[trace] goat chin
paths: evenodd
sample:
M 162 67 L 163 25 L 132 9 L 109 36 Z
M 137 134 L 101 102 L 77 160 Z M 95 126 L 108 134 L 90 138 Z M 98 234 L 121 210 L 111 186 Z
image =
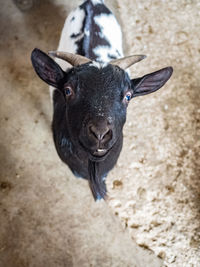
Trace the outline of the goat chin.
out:
M 90 160 L 94 162 L 101 162 L 105 160 L 108 155 L 107 154 L 103 156 L 94 156 L 91 154 L 90 153 L 89 158 Z

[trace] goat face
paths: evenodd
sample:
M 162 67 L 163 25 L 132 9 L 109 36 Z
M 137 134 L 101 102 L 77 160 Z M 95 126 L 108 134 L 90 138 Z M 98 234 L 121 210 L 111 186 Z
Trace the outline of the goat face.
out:
M 56 88 L 53 98 L 54 106 L 53 129 L 55 143 L 58 153 L 61 158 L 71 169 L 74 173 L 90 180 L 95 172 L 95 177 L 101 177 L 101 179 L 113 168 L 118 158 L 122 145 L 122 132 L 123 126 L 126 120 L 126 111 L 129 101 L 136 96 L 148 94 L 157 90 L 165 84 L 172 74 L 172 68 L 168 67 L 136 79 L 131 80 L 126 72 L 121 67 L 111 64 L 102 64 L 85 60 L 81 57 L 82 63 L 76 65 L 65 72 L 60 67 L 56 62 L 47 55 L 38 49 L 34 49 L 31 57 L 34 69 L 41 79 Z M 106 186 L 99 181 L 99 188 L 92 186 L 98 182 L 92 180 L 90 185 L 95 198 L 104 197 L 106 193 L 106 189 L 100 190 Z M 99 163 L 94 166 L 89 163 Z M 93 173 L 90 173 L 91 169 L 95 169 Z M 75 155 L 82 155 L 77 157 Z
M 91 160 L 96 161 L 105 159 L 113 146 L 122 135 L 122 129 L 126 119 L 126 111 L 128 100 L 126 100 L 126 96 L 131 96 L 131 85 L 127 74 L 123 70 L 116 66 L 108 65 L 104 67 L 96 67 L 90 62 L 70 71 L 70 79 L 66 79 L 64 82 L 63 90 L 66 106 L 66 117 L 67 123 L 71 132 L 70 137 L 74 143 L 78 141 L 84 150 L 88 152 L 88 155 Z
M 131 82 L 126 72 L 117 66 L 109 64 L 105 66 L 101 66 L 101 64 L 90 62 L 73 68 L 66 72 L 62 71 L 58 65 L 49 57 L 39 50 L 35 50 L 32 55 L 33 66 L 40 77 L 48 83 L 56 87 L 60 93 L 55 95 L 59 100 L 60 107 L 65 106 L 65 119 L 68 127 L 69 137 L 72 143 L 87 152 L 90 159 L 94 161 L 100 161 L 106 158 L 112 148 L 118 140 L 122 138 L 122 129 L 126 119 L 126 111 L 128 103 L 134 93 L 131 87 Z M 54 79 L 53 83 L 49 79 Z M 55 104 L 59 101 L 54 101 Z

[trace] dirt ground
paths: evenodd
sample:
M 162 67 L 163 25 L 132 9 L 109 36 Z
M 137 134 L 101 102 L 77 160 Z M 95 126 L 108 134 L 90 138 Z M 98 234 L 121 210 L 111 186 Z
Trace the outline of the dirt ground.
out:
M 45 51 L 56 49 L 63 24 L 67 13 L 81 1 L 58 0 L 54 1 L 39 1 L 31 11 L 25 13 L 18 10 L 11 0 L 7 1 L 0 0 L 0 59 L 0 94 L 1 98 L 0 113 L 0 267 L 47 266 L 51 267 L 78 266 L 144 266 L 197 267 L 200 261 L 200 74 L 200 2 L 193 0 L 156 1 L 110 0 L 105 1 L 114 12 L 121 23 L 124 35 L 124 54 L 147 54 L 147 59 L 131 68 L 132 77 L 136 77 L 169 65 L 173 66 L 174 70 L 173 76 L 163 89 L 153 94 L 135 99 L 129 106 L 127 121 L 124 131 L 124 146 L 117 165 L 109 175 L 107 181 L 109 192 L 109 198 L 107 202 L 94 203 L 86 181 L 74 178 L 70 171 L 58 158 L 52 140 L 50 127 L 51 123 L 51 108 L 48 87 L 37 78 L 30 63 L 30 54 L 33 48 L 37 47 Z

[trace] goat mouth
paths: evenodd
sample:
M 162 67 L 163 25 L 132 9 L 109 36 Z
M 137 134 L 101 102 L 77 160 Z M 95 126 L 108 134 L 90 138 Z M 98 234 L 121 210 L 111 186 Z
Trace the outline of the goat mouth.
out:
M 110 150 L 108 149 L 103 149 L 99 148 L 94 151 L 87 151 L 89 152 L 89 156 L 88 154 L 90 160 L 94 162 L 99 162 L 105 160 L 105 159 L 108 155 Z
M 79 141 L 80 144 L 83 149 L 88 152 L 89 156 L 89 159 L 92 161 L 102 161 L 106 158 L 109 153 L 111 148 L 107 149 L 98 148 L 94 151 L 89 150 L 83 143 Z
M 97 150 L 91 153 L 89 153 L 89 157 L 91 161 L 93 161 L 97 162 L 102 161 L 106 158 L 109 153 L 109 150 L 105 149 L 97 149 Z
M 106 153 L 107 155 L 108 150 L 106 149 L 99 149 L 101 148 L 97 149 L 98 150 L 94 151 L 93 155 L 99 157 L 101 157 L 105 155 Z

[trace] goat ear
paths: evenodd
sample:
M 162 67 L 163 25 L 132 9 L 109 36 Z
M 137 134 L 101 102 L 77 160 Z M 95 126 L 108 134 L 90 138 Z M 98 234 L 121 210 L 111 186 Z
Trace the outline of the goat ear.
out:
M 60 80 L 64 77 L 64 73 L 60 66 L 52 59 L 46 54 L 40 50 L 36 48 L 32 51 L 31 58 L 32 64 L 36 72 L 41 79 L 50 85 L 57 87 Z
M 133 79 L 131 80 L 133 92 L 133 97 L 144 95 L 151 93 L 161 88 L 167 81 L 171 76 L 173 71 L 173 68 L 171 67 L 167 67 L 165 68 L 164 68 L 155 72 L 151 73 L 139 78 Z

